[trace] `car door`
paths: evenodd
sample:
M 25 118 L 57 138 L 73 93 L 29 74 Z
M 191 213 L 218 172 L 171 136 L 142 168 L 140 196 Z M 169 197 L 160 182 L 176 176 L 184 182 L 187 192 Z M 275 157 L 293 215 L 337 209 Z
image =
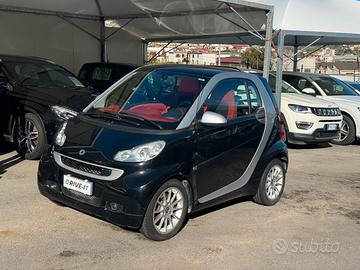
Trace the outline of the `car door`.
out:
M 235 79 L 225 79 L 219 82 L 213 89 L 200 110 L 200 112 L 208 111 L 212 111 L 223 115 L 228 121 L 226 127 L 212 127 L 200 125 L 198 129 L 198 137 L 196 149 L 197 161 L 196 180 L 197 194 L 200 202 L 206 197 L 203 201 L 209 200 L 208 195 L 232 183 L 240 178 L 244 173 L 248 167 L 260 143 L 265 127 L 265 117 L 259 93 L 254 83 L 250 80 L 237 78 Z

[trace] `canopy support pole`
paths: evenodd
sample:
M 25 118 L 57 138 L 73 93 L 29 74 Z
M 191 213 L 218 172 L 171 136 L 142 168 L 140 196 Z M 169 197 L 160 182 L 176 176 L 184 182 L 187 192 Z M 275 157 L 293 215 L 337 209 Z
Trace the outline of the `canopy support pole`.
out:
M 100 62 L 102 62 L 102 63 L 106 62 L 106 44 L 105 23 L 105 19 L 106 18 L 102 17 L 100 19 Z
M 58 17 L 62 19 L 66 22 L 70 24 L 78 29 L 83 32 L 97 40 L 100 41 L 99 37 L 98 37 L 85 29 L 74 22 L 61 14 L 59 14 Z
M 143 41 L 143 63 L 144 65 L 147 64 L 148 60 L 148 43 L 147 41 Z
M 263 76 L 267 81 L 269 80 L 269 76 L 270 70 L 271 61 L 272 55 L 271 57 L 272 45 L 272 38 L 273 26 L 272 28 L 273 22 L 273 10 L 270 10 L 267 14 L 266 29 L 265 46 L 264 57 Z
M 298 59 L 298 38 L 299 37 L 295 36 L 294 54 L 293 67 L 293 72 L 296 72 L 297 71 Z
M 276 65 L 276 88 L 275 95 L 277 103 L 279 109 L 280 111 L 281 105 L 281 95 L 282 87 L 283 67 L 284 48 L 284 44 L 285 34 L 283 30 L 280 30 L 278 34 L 278 47 L 277 49 L 278 53 Z

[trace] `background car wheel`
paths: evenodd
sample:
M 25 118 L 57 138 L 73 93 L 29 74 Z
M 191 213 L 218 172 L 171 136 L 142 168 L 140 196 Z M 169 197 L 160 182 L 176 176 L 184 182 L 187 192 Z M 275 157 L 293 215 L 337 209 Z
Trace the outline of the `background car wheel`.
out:
M 19 154 L 26 159 L 32 160 L 40 158 L 41 154 L 46 150 L 47 142 L 44 128 L 43 127 L 42 121 L 39 117 L 34 114 L 30 113 L 26 113 L 23 117 L 19 117 L 15 129 L 15 139 L 16 149 Z
M 342 145 L 347 145 L 351 144 L 355 141 L 356 137 L 355 125 L 353 121 L 349 116 L 345 115 L 343 115 L 343 120 L 341 125 L 340 134 L 339 138 L 331 141 L 333 144 Z
M 285 173 L 284 164 L 278 159 L 273 159 L 268 165 L 265 169 L 258 187 L 257 193 L 254 197 L 254 201 L 262 205 L 271 206 L 277 203 L 281 197 L 285 186 Z
M 188 203 L 187 193 L 182 183 L 176 180 L 170 180 L 160 187 L 155 194 L 149 204 L 142 224 L 141 231 L 146 237 L 152 240 L 159 241 L 167 240 L 177 234 L 177 233 L 181 228 L 187 215 Z

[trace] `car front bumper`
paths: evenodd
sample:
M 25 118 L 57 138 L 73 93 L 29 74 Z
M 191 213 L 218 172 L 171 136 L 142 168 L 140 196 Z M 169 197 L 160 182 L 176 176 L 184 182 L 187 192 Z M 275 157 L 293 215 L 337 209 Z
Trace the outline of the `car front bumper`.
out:
M 316 129 L 312 134 L 296 133 L 291 133 L 291 131 L 288 135 L 288 141 L 291 143 L 297 143 L 301 142 L 306 143 L 315 143 L 328 142 L 339 137 L 339 131 L 327 131 L 323 129 Z
M 94 181 L 91 179 L 88 180 L 93 181 L 94 189 L 93 196 L 88 196 L 78 192 L 68 189 L 63 186 L 63 175 L 70 173 L 76 177 L 80 177 L 79 176 L 58 167 L 49 154 L 44 154 L 39 164 L 38 177 L 38 188 L 40 193 L 51 200 L 56 201 L 88 214 L 93 215 L 117 225 L 130 228 L 138 229 L 141 225 L 146 210 L 139 201 L 130 196 L 126 190 L 118 190 L 112 187 L 105 181 Z

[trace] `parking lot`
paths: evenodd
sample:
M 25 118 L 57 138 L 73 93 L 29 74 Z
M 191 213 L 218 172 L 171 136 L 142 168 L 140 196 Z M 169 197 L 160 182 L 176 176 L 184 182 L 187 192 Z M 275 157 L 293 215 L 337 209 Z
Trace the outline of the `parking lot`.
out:
M 154 242 L 147 240 L 139 233 L 123 229 L 69 208 L 54 204 L 38 193 L 36 183 L 37 161 L 22 161 L 10 147 L 2 147 L 0 158 L 0 181 L 1 185 L 0 208 L 0 269 L 177 269 L 354 269 L 358 269 L 360 262 L 360 145 L 341 147 L 326 144 L 318 147 L 299 146 L 289 150 L 290 164 L 284 196 L 275 207 L 266 207 L 255 204 L 249 199 L 243 199 L 228 203 L 191 217 L 182 231 L 174 238 L 164 242 Z

